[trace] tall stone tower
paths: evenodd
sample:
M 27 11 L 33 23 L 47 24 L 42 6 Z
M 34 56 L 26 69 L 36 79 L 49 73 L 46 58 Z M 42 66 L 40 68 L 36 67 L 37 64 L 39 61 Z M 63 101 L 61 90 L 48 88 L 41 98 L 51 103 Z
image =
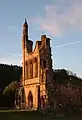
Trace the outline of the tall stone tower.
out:
M 53 87 L 53 73 L 52 66 L 51 51 L 50 42 L 50 38 L 47 38 L 46 35 L 42 35 L 40 41 L 36 41 L 35 47 L 33 51 L 33 41 L 28 39 L 28 25 L 26 19 L 25 22 L 23 26 L 22 44 L 22 64 L 22 83 L 23 89 L 21 91 L 21 97 L 22 95 L 21 101 L 21 105 L 25 105 L 26 110 L 27 109 L 36 110 L 39 108 L 44 108 L 47 104 L 47 102 L 52 101 L 52 94 L 50 94 L 54 91 L 52 89 Z

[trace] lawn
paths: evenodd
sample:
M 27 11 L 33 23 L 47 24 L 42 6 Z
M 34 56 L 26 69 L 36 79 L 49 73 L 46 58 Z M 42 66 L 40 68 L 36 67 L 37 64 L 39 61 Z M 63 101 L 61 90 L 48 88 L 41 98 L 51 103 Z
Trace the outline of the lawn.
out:
M 47 116 L 45 116 L 36 112 L 20 111 L 7 110 L 3 111 L 5 110 L 1 110 L 0 113 L 0 120 L 82 120 L 82 117 L 77 118 L 79 117 L 75 118 L 77 117 L 72 118 L 74 117 L 70 118 L 72 117 L 68 118 L 69 117 L 65 118 L 67 117 L 62 118 L 45 115 Z

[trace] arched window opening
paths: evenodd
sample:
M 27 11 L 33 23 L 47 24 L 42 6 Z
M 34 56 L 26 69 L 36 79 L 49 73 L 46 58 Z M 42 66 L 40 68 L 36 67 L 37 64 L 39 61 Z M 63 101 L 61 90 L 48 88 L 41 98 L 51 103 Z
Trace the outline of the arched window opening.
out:
M 30 61 L 28 61 L 28 79 L 30 79 Z
M 33 78 L 33 64 L 31 60 L 30 65 L 30 78 Z
M 34 108 L 33 107 L 33 96 L 31 91 L 29 91 L 28 98 L 28 109 Z
M 27 79 L 27 61 L 25 61 L 25 79 Z
M 38 62 L 36 57 L 35 60 L 35 77 L 38 77 Z
M 28 80 L 28 61 L 27 63 L 26 70 L 27 78 Z

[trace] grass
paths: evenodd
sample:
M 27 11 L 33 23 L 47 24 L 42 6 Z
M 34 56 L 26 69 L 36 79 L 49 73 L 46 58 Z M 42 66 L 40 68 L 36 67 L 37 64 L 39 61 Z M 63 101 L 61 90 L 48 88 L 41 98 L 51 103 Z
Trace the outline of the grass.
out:
M 0 111 L 0 120 L 47 120 L 45 119 L 50 120 L 47 116 L 47 119 L 46 116 L 41 115 L 36 112 L 20 111 L 16 111 L 10 110 L 7 111 L 7 110 L 3 111 Z
M 79 117 L 75 118 L 77 117 L 75 117 L 70 118 L 72 117 L 68 118 L 68 117 L 61 118 L 45 115 L 47 116 L 45 116 L 36 112 L 20 111 L 8 110 L 1 110 L 0 113 L 0 120 L 82 120 L 82 117 L 77 118 Z

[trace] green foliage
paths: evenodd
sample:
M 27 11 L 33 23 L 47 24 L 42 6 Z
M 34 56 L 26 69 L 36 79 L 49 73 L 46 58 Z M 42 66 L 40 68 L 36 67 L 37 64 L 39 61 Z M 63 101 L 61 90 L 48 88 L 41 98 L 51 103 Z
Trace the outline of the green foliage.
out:
M 77 76 L 70 75 L 72 85 L 80 87 L 82 87 L 82 79 L 77 77 Z
M 77 87 L 82 87 L 82 78 L 77 77 L 75 73 L 71 72 L 67 71 L 69 70 L 62 69 L 58 69 L 54 71 L 54 77 L 53 77 L 55 85 L 56 84 L 66 84 L 71 80 L 72 85 L 79 86 Z
M 3 92 L 3 96 L 4 100 L 3 98 L 5 106 L 10 107 L 16 106 L 15 105 L 14 103 L 15 99 L 15 95 L 17 91 L 18 87 L 18 82 L 17 81 L 13 81 L 15 82 L 11 82 L 8 86 L 6 86 Z
M 4 89 L 7 85 L 13 81 L 15 81 L 15 80 L 19 82 L 22 72 L 22 68 L 20 66 L 12 65 L 0 64 L 0 87 L 3 91 Z
M 68 72 L 67 70 L 63 69 L 58 69 L 54 71 L 54 78 L 53 76 L 54 82 L 54 96 L 56 103 L 61 104 L 65 104 L 63 105 L 70 104 L 70 105 L 75 104 L 77 106 L 79 103 L 80 105 L 80 102 L 82 103 L 82 101 L 81 101 L 80 101 L 82 98 L 82 92 L 81 94 L 82 90 L 81 92 L 82 84 L 82 79 L 78 77 L 77 76 L 77 75 L 72 72 Z M 74 91 L 77 89 L 78 93 Z
M 66 70 L 64 69 L 58 69 L 54 71 L 54 82 L 57 84 L 66 84 L 68 80 L 69 75 L 68 74 Z
M 9 95 L 11 92 L 12 94 L 16 92 L 18 85 L 17 81 L 13 81 L 15 82 L 11 82 L 8 86 L 6 86 L 3 92 L 4 95 Z
M 5 106 L 5 101 L 7 105 L 7 102 L 11 102 L 9 100 L 11 99 L 7 99 L 6 95 L 7 96 L 11 96 L 10 95 L 9 89 L 10 91 L 12 90 L 8 88 L 10 87 L 8 85 L 16 80 L 18 83 L 20 80 L 20 79 L 22 72 L 22 67 L 16 65 L 12 65 L 0 64 L 0 106 Z M 4 94 L 5 94 L 3 97 L 3 91 L 4 89 Z M 12 88 L 13 93 L 14 91 L 14 89 Z M 7 85 L 8 87 L 6 87 Z M 12 95 L 12 92 L 11 93 Z

